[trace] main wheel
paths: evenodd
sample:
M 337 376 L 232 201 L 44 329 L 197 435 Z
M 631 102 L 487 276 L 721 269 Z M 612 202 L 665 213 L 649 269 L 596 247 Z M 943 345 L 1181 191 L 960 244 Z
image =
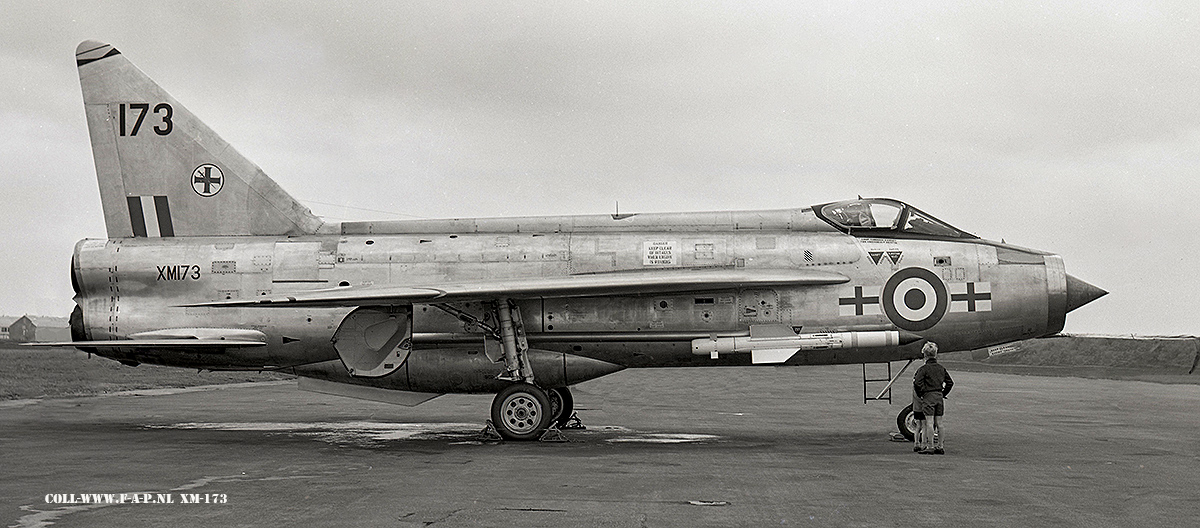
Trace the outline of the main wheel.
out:
M 897 426 L 900 433 L 910 441 L 914 440 L 918 427 L 918 423 L 915 417 L 913 405 L 910 404 L 899 413 L 897 417 Z
M 564 427 L 571 417 L 573 412 L 573 397 L 568 387 L 550 389 L 546 391 L 550 402 L 551 416 L 551 421 L 556 427 L 560 428 Z
M 516 383 L 506 387 L 497 394 L 492 403 L 491 414 L 493 424 L 501 436 L 508 440 L 533 440 L 538 438 L 548 427 L 552 418 L 550 402 L 545 392 L 533 385 L 525 383 Z

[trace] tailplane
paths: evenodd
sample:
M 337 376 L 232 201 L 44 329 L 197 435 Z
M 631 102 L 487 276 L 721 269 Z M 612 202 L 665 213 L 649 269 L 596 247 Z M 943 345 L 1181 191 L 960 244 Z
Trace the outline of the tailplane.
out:
M 110 45 L 90 40 L 79 44 L 76 55 L 108 237 L 251 235 L 295 235 L 316 233 L 323 222 L 276 184 L 260 168 L 241 155 Z

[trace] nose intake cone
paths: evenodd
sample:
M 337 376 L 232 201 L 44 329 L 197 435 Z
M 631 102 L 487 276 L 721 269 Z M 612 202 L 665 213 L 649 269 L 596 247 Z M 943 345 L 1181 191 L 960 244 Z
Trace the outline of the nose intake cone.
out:
M 1066 286 L 1067 304 L 1066 311 L 1068 312 L 1087 304 L 1107 294 L 1107 291 L 1067 274 L 1066 277 Z

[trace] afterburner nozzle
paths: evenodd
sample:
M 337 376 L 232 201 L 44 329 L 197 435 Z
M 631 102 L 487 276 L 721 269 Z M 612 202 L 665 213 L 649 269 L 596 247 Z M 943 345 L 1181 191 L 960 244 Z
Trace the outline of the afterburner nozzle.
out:
M 1107 291 L 1067 274 L 1066 277 L 1066 288 L 1067 304 L 1066 311 L 1068 312 L 1087 304 L 1107 294 Z

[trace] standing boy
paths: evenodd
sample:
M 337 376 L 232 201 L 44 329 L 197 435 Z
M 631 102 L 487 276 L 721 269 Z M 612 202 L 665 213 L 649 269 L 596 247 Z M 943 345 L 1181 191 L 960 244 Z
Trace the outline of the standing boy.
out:
M 927 342 L 922 349 L 926 362 L 914 375 L 914 388 L 921 402 L 921 410 L 926 419 L 923 428 L 923 448 L 917 451 L 922 454 L 944 454 L 944 398 L 950 391 L 954 383 L 944 367 L 938 363 L 936 359 L 938 348 L 934 342 Z

